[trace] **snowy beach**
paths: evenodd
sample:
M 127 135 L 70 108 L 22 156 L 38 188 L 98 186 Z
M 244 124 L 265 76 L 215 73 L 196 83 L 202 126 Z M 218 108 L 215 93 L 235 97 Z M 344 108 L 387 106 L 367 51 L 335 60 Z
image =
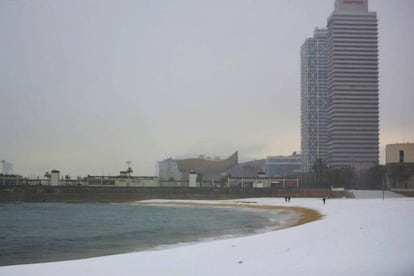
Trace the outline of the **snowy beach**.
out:
M 246 202 L 250 205 L 289 206 L 297 206 L 315 209 L 323 215 L 323 219 L 289 228 L 250 236 L 185 245 L 159 250 L 147 251 L 71 261 L 0 267 L 0 275 L 171 275 L 340 275 L 414 275 L 414 198 L 368 198 L 370 194 L 361 194 L 363 198 L 349 199 L 329 199 L 324 206 L 322 199 L 302 198 L 292 198 L 291 202 L 286 204 L 283 198 L 263 198 L 220 201 L 214 201 L 220 203 L 235 203 Z

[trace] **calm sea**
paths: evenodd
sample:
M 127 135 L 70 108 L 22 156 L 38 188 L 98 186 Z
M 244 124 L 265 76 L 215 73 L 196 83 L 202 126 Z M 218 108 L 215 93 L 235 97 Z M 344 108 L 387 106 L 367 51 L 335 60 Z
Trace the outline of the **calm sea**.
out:
M 242 209 L 197 207 L 149 206 L 118 204 L 77 204 L 55 203 L 1 203 L 0 208 L 0 265 L 6 265 L 45 262 L 84 258 L 144 250 L 166 245 L 171 245 L 186 242 L 192 242 L 210 238 L 249 234 L 267 228 L 278 228 L 282 221 L 292 220 L 292 214 L 285 212 L 261 212 Z

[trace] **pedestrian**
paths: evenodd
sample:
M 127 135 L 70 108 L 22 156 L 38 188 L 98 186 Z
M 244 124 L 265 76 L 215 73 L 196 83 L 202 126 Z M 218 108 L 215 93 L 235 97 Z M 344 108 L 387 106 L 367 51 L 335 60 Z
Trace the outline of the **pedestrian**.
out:
M 285 202 L 287 203 L 288 198 L 289 197 L 285 196 Z
M 288 196 L 288 202 L 290 203 L 291 198 L 292 197 Z
M 324 196 L 323 198 L 322 201 L 323 199 L 323 203 L 325 206 L 326 199 Z

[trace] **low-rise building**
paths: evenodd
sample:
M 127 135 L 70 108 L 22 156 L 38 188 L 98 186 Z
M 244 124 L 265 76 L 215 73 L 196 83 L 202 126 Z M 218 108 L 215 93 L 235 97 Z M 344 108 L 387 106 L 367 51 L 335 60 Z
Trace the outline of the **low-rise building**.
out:
M 191 187 L 198 187 L 200 186 L 198 182 L 197 184 L 197 180 L 198 174 L 195 172 L 193 171 L 189 173 L 189 182 L 188 186 Z
M 119 176 L 88 176 L 86 182 L 88 186 L 104 186 L 125 187 L 160 187 L 160 182 L 158 177 L 150 176 L 137 176 L 121 175 Z
M 60 185 L 60 180 L 59 182 L 60 176 L 60 171 L 56 170 L 52 170 L 51 172 L 50 183 L 51 186 L 56 186 Z
M 15 175 L 11 174 L 11 175 L 4 174 L 0 174 L 0 185 L 5 186 L 9 186 L 22 185 L 23 183 L 23 177 L 19 175 Z
M 268 177 L 280 177 L 289 176 L 300 172 L 301 166 L 301 156 L 294 151 L 293 154 L 289 156 L 270 156 L 266 158 L 265 163 L 265 172 Z
M 299 178 L 274 178 L 265 176 L 260 173 L 255 177 L 233 177 L 229 176 L 226 180 L 226 186 L 229 187 L 252 188 L 265 188 L 286 189 L 299 189 Z
M 386 181 L 388 189 L 414 189 L 414 143 L 398 143 L 396 144 L 392 144 L 386 145 Z
M 130 177 L 119 177 L 115 178 L 115 186 L 138 187 L 158 187 L 160 186 L 159 179 L 158 177 L 146 176 L 132 176 Z

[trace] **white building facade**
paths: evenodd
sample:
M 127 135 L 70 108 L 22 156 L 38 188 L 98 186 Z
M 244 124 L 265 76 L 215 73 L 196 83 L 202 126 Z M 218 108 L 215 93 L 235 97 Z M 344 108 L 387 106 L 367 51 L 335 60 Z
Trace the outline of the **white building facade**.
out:
M 177 161 L 171 158 L 169 158 L 162 161 L 158 162 L 158 174 L 160 179 L 165 180 L 180 180 L 183 178 L 183 174 L 179 170 Z
M 327 78 L 328 88 L 328 137 L 327 150 L 328 164 L 332 166 L 352 166 L 358 169 L 364 169 L 378 164 L 379 158 L 379 95 L 378 72 L 378 38 L 377 13 L 368 11 L 368 0 L 358 0 L 354 1 L 344 0 L 336 0 L 334 11 L 328 19 L 328 56 L 327 60 L 328 72 Z
M 53 186 L 57 186 L 61 184 L 60 181 L 60 171 L 56 170 L 52 170 L 51 172 L 50 181 L 50 185 Z

